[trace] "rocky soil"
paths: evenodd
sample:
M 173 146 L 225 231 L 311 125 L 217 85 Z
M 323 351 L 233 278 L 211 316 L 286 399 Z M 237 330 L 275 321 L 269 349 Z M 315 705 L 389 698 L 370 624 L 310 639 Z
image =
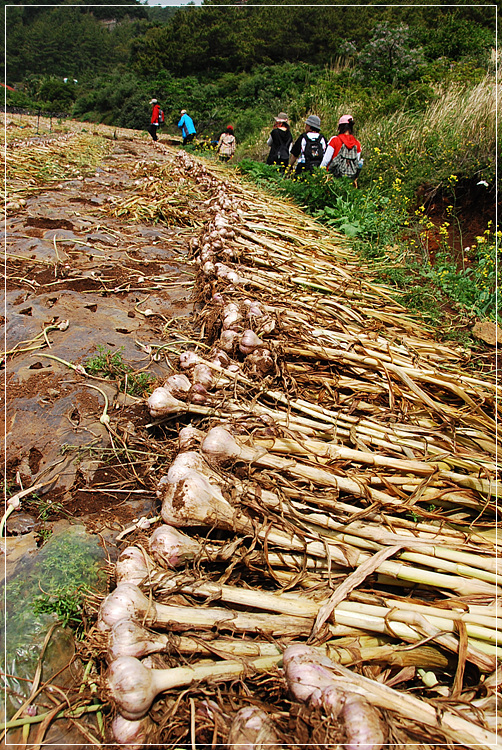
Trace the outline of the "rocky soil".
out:
M 9 214 L 2 228 L 6 258 L 5 302 L 2 320 L 5 346 L 2 408 L 5 425 L 4 479 L 9 497 L 32 487 L 6 521 L 6 536 L 1 540 L 5 579 L 15 583 L 52 537 L 67 533 L 69 527 L 77 526 L 98 543 L 102 556 L 112 560 L 116 557 L 115 537 L 152 509 L 153 492 L 132 486 L 123 453 L 136 426 L 150 420 L 142 396 L 147 383 L 170 373 L 167 355 L 156 353 L 169 339 L 163 328 L 175 319 L 182 326 L 192 312 L 193 271 L 187 257 L 191 228 L 113 217 L 109 205 L 127 200 L 131 188 L 149 179 L 138 173 L 138 164 L 172 161 L 174 152 L 156 147 L 141 133 L 98 127 L 94 133 L 103 137 L 103 155 L 94 165 L 84 162 L 73 178 L 36 186 L 25 198 L 11 199 Z M 31 156 L 34 149 L 55 149 L 84 128 L 80 125 L 48 129 L 49 122 L 42 122 L 38 135 L 31 117 L 13 117 L 6 123 L 12 140 L 8 156 L 21 166 L 27 153 Z M 31 645 L 38 654 L 45 631 L 41 624 Z M 113 365 L 128 371 L 129 386 L 120 383 Z M 118 431 L 114 435 L 102 417 L 106 406 Z M 111 371 L 93 368 L 91 363 L 111 362 Z M 135 471 L 140 477 L 151 468 L 140 461 Z M 62 663 L 60 658 L 45 670 L 46 677 Z M 78 365 L 89 369 L 89 378 L 78 373 Z M 70 638 L 66 654 L 74 651 Z

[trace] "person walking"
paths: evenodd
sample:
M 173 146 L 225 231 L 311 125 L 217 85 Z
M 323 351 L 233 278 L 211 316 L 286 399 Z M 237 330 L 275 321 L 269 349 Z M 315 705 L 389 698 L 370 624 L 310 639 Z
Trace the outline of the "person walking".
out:
M 344 115 L 339 119 L 338 126 L 338 134 L 332 137 L 329 142 L 320 167 L 326 168 L 331 175 L 336 178 L 347 177 L 353 181 L 355 187 L 357 188 L 357 178 L 363 165 L 363 160 L 361 157 L 362 148 L 360 143 L 353 135 L 354 122 L 352 116 L 348 115 Z
M 284 172 L 288 164 L 292 140 L 292 135 L 290 130 L 288 117 L 286 113 L 280 112 L 275 119 L 274 129 L 272 130 L 268 139 L 267 144 L 270 148 L 266 163 L 270 165 L 275 165 L 279 166 L 281 172 Z
M 320 167 L 327 145 L 326 137 L 320 133 L 321 123 L 320 118 L 316 115 L 310 115 L 305 122 L 305 130 L 296 140 L 291 149 L 291 153 L 289 163 L 290 169 L 296 166 L 295 173 L 298 176 L 304 172 L 312 172 L 314 167 Z
M 226 129 L 220 136 L 216 150 L 220 161 L 225 162 L 229 161 L 235 153 L 236 143 L 233 126 L 229 125 Z
M 149 101 L 150 106 L 152 104 L 152 110 L 150 124 L 148 130 L 154 142 L 156 142 L 158 139 L 157 133 L 159 125 L 159 119 L 160 107 L 158 103 L 157 99 L 154 98 Z
M 193 122 L 192 118 L 188 115 L 186 110 L 182 109 L 180 113 L 181 114 L 181 118 L 178 123 L 177 127 L 181 128 L 183 139 L 183 145 L 187 145 L 188 143 L 192 142 L 196 134 L 196 129 Z

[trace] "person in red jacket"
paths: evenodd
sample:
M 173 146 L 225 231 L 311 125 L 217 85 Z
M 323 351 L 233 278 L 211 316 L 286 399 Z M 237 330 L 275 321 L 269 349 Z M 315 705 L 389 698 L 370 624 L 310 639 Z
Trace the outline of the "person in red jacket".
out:
M 157 132 L 159 125 L 159 115 L 160 107 L 156 98 L 150 100 L 149 104 L 152 105 L 152 111 L 150 124 L 148 130 L 154 142 L 158 140 Z
M 349 115 L 343 115 L 338 122 L 338 134 L 330 139 L 321 164 L 321 168 L 326 168 L 328 172 L 337 177 L 341 177 L 346 176 L 353 180 L 355 187 L 357 187 L 357 177 L 363 164 L 361 157 L 362 148 L 360 142 L 354 137 L 353 132 L 354 123 L 353 118 Z M 340 153 L 343 145 L 347 148 L 343 153 L 348 157 L 343 159 L 343 164 L 340 164 Z

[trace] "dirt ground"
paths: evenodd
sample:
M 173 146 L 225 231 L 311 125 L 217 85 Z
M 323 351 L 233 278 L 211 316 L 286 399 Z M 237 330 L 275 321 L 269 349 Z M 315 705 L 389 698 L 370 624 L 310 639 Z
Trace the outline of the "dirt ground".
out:
M 5 454 L 6 483 L 10 496 L 30 486 L 41 485 L 8 520 L 7 529 L 14 550 L 16 536 L 33 532 L 33 543 L 39 545 L 57 519 L 81 519 L 93 533 L 103 533 L 110 539 L 152 504 L 153 496 L 149 489 L 127 491 L 132 473 L 117 456 L 117 448 L 130 444 L 126 434 L 150 419 L 139 388 L 133 396 L 120 391 L 106 372 L 96 371 L 94 378 L 85 378 L 73 369 L 103 357 L 127 367 L 132 378 L 138 373 L 149 373 L 149 383 L 170 373 L 168 357 L 151 354 L 173 338 L 163 331 L 168 321 L 187 322 L 194 308 L 191 299 L 193 272 L 187 257 L 191 228 L 127 220 L 111 215 L 109 204 L 127 199 L 131 186 L 138 185 L 138 164 L 169 161 L 174 155 L 158 148 L 140 132 L 107 130 L 108 151 L 93 172 L 33 191 L 19 207 L 15 205 L 2 229 L 6 253 L 5 312 L 2 320 L 6 354 L 2 361 L 5 390 L 2 406 L 6 427 Z M 20 138 L 12 149 L 13 157 L 22 161 L 23 153 L 36 145 L 67 139 L 67 133 L 55 130 L 49 135 Z M 114 438 L 100 420 L 107 396 L 108 409 L 124 430 Z M 9 543 L 7 539 L 7 573 L 10 569 Z M 148 467 L 141 467 L 139 473 L 148 474 Z

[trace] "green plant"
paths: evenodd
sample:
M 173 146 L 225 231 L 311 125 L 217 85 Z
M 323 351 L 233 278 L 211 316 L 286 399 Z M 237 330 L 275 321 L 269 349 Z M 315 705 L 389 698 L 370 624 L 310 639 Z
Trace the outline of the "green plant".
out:
M 50 528 L 44 526 L 44 527 L 40 528 L 36 533 L 36 539 L 38 548 L 39 547 L 45 544 L 50 537 L 51 537 L 53 532 Z
M 83 617 L 83 609 L 82 604 L 84 596 L 86 592 L 81 588 L 74 588 L 62 587 L 49 594 L 44 594 L 35 598 L 33 604 L 33 610 L 35 614 L 45 613 L 54 614 L 61 623 L 63 627 L 68 627 L 72 629 L 76 638 L 81 638 L 84 634 L 85 625 Z
M 52 501 L 46 498 L 39 498 L 35 493 L 29 504 L 37 506 L 38 516 L 41 521 L 44 522 L 48 521 L 50 516 L 54 514 L 64 513 L 64 507 L 62 503 Z
M 155 377 L 149 373 L 143 372 L 135 373 L 132 367 L 123 361 L 122 353 L 123 347 L 114 352 L 98 344 L 98 353 L 85 362 L 85 369 L 89 374 L 105 378 L 111 380 L 118 381 L 119 389 L 124 390 L 129 394 L 135 396 L 139 396 L 143 395 Z

